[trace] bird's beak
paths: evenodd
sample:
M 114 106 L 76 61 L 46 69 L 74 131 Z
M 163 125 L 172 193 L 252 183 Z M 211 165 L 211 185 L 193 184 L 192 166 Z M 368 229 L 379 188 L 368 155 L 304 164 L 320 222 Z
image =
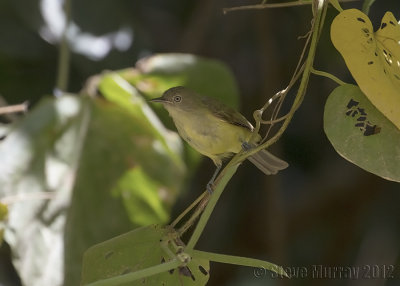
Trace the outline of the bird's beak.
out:
M 155 98 L 150 100 L 150 102 L 151 102 L 166 103 L 167 101 L 162 97 L 158 97 L 160 98 Z

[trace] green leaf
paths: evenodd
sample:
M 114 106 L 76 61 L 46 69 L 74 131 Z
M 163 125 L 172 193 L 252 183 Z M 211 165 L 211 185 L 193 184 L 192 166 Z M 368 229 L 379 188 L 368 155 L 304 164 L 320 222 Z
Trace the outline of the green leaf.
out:
M 8 209 L 7 205 L 4 204 L 0 202 L 0 222 L 5 220 L 8 214 Z
M 131 229 L 134 225 L 128 223 L 128 219 L 135 223 L 157 222 L 162 223 L 169 220 L 169 213 L 178 193 L 182 187 L 184 176 L 183 162 L 179 159 L 179 153 L 170 154 L 175 150 L 164 147 L 174 145 L 168 141 L 173 138 L 176 143 L 176 136 L 165 137 L 162 141 L 158 139 L 161 135 L 154 127 L 146 117 L 144 112 L 133 113 L 129 108 L 101 100 L 95 100 L 91 106 L 91 121 L 88 128 L 75 189 L 69 213 L 69 219 L 66 228 L 66 248 L 74 250 L 66 253 L 66 285 L 76 285 L 80 278 L 80 260 L 84 251 L 93 244 L 103 241 Z M 135 108 L 141 108 L 142 101 L 131 100 L 130 104 L 135 105 Z M 153 121 L 158 119 L 145 104 L 143 108 L 152 114 Z M 141 208 L 134 208 L 139 202 L 143 203 Z M 122 201 L 116 197 L 119 193 Z M 144 213 L 140 212 L 144 209 L 148 210 Z
M 343 11 L 343 10 L 340 5 L 338 0 L 329 0 L 330 3 L 334 8 L 340 12 Z
M 239 93 L 236 82 L 230 69 L 222 62 L 217 60 L 209 59 L 188 54 L 170 53 L 172 54 L 157 54 L 143 59 L 138 62 L 135 70 L 127 70 L 121 73 L 128 81 L 142 92 L 149 95 L 149 98 L 159 97 L 165 90 L 175 86 L 183 85 L 205 95 L 216 98 L 237 109 L 239 100 Z
M 381 23 L 380 29 L 374 33 L 371 22 L 365 14 L 356 9 L 349 9 L 342 12 L 333 20 L 331 27 L 331 38 L 334 45 L 342 55 L 350 71 L 363 92 L 376 108 L 381 112 L 400 129 L 400 93 L 400 26 L 391 12 L 387 12 L 384 16 Z
M 134 277 L 139 279 L 123 285 L 205 285 L 209 278 L 209 261 L 205 259 L 193 259 L 185 266 L 178 266 L 178 268 L 162 272 L 153 271 L 152 267 L 178 259 L 178 255 L 184 255 L 179 251 L 180 241 L 176 239 L 176 233 L 167 227 L 161 227 L 157 225 L 153 225 L 137 229 L 94 246 L 86 251 L 83 260 L 83 267 L 81 284 L 84 285 L 103 279 L 115 278 L 115 283 L 124 275 L 128 274 L 132 276 L 142 270 L 150 269 L 146 277 Z M 120 285 L 112 283 L 111 285 Z M 178 245 L 174 244 L 178 241 Z M 175 245 L 176 249 L 171 245 Z
M 329 96 L 325 106 L 324 117 L 324 129 L 328 138 L 337 152 L 346 159 L 360 167 L 385 179 L 400 182 L 400 162 L 398 159 L 400 156 L 400 131 L 384 116 L 374 107 L 357 86 L 347 84 L 336 88 Z

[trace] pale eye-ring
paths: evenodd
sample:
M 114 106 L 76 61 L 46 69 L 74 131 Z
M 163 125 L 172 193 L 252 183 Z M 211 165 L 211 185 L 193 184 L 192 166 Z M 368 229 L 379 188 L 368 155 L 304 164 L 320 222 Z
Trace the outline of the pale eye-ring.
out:
M 173 97 L 173 101 L 178 103 L 181 102 L 182 98 L 181 96 L 177 95 Z

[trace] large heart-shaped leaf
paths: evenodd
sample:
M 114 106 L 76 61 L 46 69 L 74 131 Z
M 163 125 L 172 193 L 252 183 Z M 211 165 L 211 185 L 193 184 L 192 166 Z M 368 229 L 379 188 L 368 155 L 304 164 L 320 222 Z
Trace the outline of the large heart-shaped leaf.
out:
M 325 105 L 324 118 L 324 129 L 327 136 L 337 152 L 346 159 L 364 169 L 388 180 L 400 182 L 400 131 L 384 116 L 376 109 L 357 86 L 351 85 L 344 85 L 336 88 L 330 95 Z
M 175 258 L 180 253 L 174 253 L 174 249 L 166 250 L 173 241 L 170 237 L 174 237 L 174 230 L 167 227 L 161 227 L 153 224 L 152 226 L 142 227 L 94 246 L 85 253 L 83 264 L 82 285 L 94 282 L 100 280 L 120 276 L 125 274 L 132 273 L 168 262 Z M 187 265 L 178 267 L 170 270 L 144 277 L 139 280 L 131 281 L 128 285 L 146 285 L 150 286 L 157 285 L 173 286 L 186 285 L 198 286 L 205 285 L 209 278 L 209 260 L 198 258 L 193 258 Z

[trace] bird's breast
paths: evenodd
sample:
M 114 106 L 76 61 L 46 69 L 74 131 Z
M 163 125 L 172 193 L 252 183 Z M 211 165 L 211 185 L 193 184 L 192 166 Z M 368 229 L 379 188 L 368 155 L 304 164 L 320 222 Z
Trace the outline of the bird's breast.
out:
M 218 118 L 207 112 L 182 112 L 170 111 L 170 114 L 174 121 L 180 135 L 186 141 L 195 149 L 199 152 L 211 158 L 214 158 L 227 153 L 238 153 L 241 149 L 242 142 L 248 141 L 252 133 L 248 130 L 242 127 L 231 124 Z

